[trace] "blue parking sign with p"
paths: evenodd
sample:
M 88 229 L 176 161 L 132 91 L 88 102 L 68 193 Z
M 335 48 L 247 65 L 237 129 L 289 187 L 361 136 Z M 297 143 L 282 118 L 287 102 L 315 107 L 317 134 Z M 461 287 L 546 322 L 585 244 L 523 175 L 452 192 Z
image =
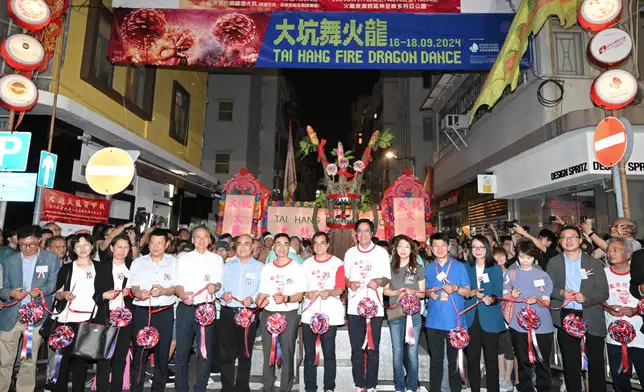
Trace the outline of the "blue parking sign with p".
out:
M 23 172 L 26 170 L 29 152 L 31 137 L 32 136 L 30 132 L 0 132 L 0 171 L 12 171 Z

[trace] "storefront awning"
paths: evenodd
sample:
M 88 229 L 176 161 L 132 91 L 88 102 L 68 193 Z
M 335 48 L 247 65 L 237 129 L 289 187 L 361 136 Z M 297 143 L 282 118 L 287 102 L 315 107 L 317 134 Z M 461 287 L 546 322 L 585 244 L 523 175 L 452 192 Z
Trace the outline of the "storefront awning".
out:
M 141 154 L 137 162 L 137 170 L 140 174 L 142 170 L 155 176 L 163 174 L 165 181 L 186 188 L 192 188 L 188 191 L 214 197 L 214 193 L 221 191 L 220 183 L 216 178 L 159 147 L 118 124 L 91 110 L 79 103 L 60 94 L 57 100 L 57 118 L 81 129 L 87 134 L 104 142 L 109 145 L 127 150 L 138 150 Z M 39 98 L 37 106 L 29 114 L 50 115 L 53 104 L 54 94 L 47 91 L 39 90 Z

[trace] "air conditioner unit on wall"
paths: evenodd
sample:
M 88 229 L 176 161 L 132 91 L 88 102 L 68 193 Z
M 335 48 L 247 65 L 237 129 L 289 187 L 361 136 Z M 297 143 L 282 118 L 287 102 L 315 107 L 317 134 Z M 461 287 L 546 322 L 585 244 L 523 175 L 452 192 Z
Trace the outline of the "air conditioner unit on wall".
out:
M 441 121 L 441 129 L 450 129 L 454 128 L 457 129 L 468 129 L 468 123 L 469 117 L 467 113 L 462 115 L 458 114 L 447 114 Z

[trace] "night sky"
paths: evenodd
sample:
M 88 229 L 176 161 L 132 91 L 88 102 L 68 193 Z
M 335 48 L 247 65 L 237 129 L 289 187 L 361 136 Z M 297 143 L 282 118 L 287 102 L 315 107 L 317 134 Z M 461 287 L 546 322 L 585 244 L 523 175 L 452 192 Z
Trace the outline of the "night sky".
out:
M 356 71 L 293 69 L 295 70 L 285 70 L 285 75 L 294 87 L 298 104 L 300 121 L 303 126 L 311 125 L 320 137 L 327 139 L 331 145 L 335 145 L 337 141 L 348 142 L 351 138 L 352 105 L 359 94 L 371 94 L 374 85 L 379 79 L 379 71 L 368 71 L 364 70 Z

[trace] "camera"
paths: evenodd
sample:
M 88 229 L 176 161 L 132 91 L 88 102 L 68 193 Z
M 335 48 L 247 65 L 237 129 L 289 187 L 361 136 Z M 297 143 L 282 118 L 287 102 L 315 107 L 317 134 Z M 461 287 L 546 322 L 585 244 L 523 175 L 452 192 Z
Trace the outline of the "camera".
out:
M 513 220 L 511 221 L 504 221 L 503 223 L 503 227 L 507 229 L 514 229 L 515 226 L 519 224 L 518 220 Z

